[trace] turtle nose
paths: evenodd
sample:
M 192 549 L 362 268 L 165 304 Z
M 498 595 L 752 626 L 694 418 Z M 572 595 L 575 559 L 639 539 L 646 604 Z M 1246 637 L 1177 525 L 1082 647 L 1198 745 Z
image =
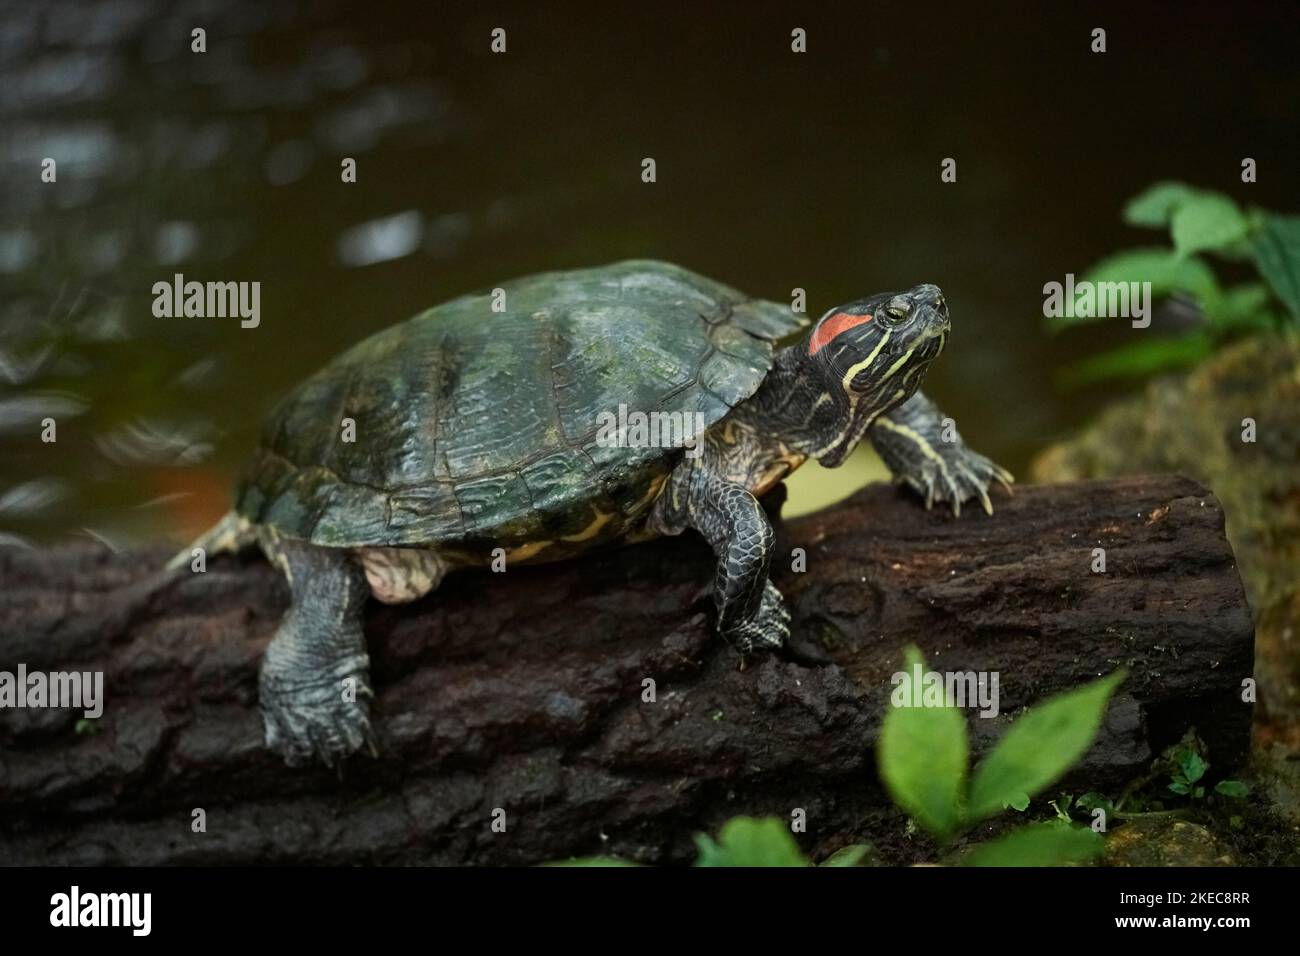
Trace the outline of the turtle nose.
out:
M 947 330 L 950 326 L 950 318 L 944 297 L 939 287 L 932 284 L 923 284 L 917 286 L 908 293 L 917 309 L 928 309 L 940 320 L 938 324 L 941 331 Z
M 927 283 L 915 286 L 908 294 L 918 305 L 926 305 L 936 309 L 944 307 L 944 300 L 940 288 L 936 285 Z

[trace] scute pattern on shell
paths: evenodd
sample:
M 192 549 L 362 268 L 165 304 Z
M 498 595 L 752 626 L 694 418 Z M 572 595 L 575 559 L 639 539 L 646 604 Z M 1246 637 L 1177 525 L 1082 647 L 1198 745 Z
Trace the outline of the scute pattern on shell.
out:
M 782 305 L 747 298 L 731 288 L 667 263 L 631 260 L 598 268 L 534 275 L 505 284 L 505 312 L 493 312 L 491 289 L 454 300 L 365 339 L 301 384 L 268 418 L 260 447 L 235 496 L 238 513 L 286 535 L 333 547 L 438 545 L 445 553 L 482 553 L 499 546 L 526 556 L 531 543 L 552 542 L 548 559 L 620 537 L 643 515 L 682 449 L 603 447 L 595 442 L 600 412 L 701 412 L 709 426 L 754 393 L 771 366 L 774 341 L 808 322 Z M 342 441 L 343 419 L 355 421 L 355 442 Z

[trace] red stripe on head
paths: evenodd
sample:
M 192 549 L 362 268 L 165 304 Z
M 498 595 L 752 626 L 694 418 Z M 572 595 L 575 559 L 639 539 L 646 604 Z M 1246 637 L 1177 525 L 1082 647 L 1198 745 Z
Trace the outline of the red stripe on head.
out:
M 809 342 L 809 355 L 814 355 L 839 335 L 851 328 L 870 322 L 873 318 L 872 314 L 856 315 L 845 313 L 837 313 L 828 317 L 819 324 Z

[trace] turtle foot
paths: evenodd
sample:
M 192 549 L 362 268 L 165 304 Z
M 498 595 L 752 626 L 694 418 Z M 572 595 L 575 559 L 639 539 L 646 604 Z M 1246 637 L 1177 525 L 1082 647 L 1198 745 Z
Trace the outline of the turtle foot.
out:
M 743 653 L 759 650 L 775 650 L 783 646 L 789 637 L 791 616 L 779 591 L 769 579 L 766 583 L 761 605 L 754 617 L 722 632 L 723 636 Z
M 897 481 L 909 486 L 923 498 L 928 510 L 937 502 L 948 505 L 958 517 L 966 501 L 977 500 L 988 515 L 994 512 L 988 489 L 994 481 L 999 482 L 1009 491 L 1014 478 L 1007 470 L 969 448 L 962 440 L 952 419 L 947 417 L 922 393 L 918 392 L 888 414 L 879 417 L 871 429 L 872 443 Z
M 987 514 L 993 514 L 993 506 L 988 492 L 993 482 L 998 482 L 1009 491 L 1014 479 L 1010 472 L 961 443 L 940 445 L 934 449 L 936 457 L 926 459 L 913 471 L 900 478 L 924 498 L 927 509 L 937 503 L 948 505 L 956 516 L 960 515 L 963 503 L 977 499 Z
M 365 654 L 349 655 L 332 667 L 308 673 L 287 674 L 275 667 L 269 655 L 260 680 L 260 694 L 267 747 L 282 756 L 289 766 L 301 766 L 317 759 L 332 767 L 365 745 L 375 754 L 377 747 L 369 718 L 369 702 L 373 695 L 367 679 L 368 659 Z

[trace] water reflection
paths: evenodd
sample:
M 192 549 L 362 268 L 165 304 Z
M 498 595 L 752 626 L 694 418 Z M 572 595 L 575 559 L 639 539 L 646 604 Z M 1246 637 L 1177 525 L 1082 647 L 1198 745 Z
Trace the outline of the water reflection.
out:
M 533 271 L 591 265 L 631 256 L 667 258 L 773 300 L 804 287 L 814 310 L 886 287 L 940 281 L 954 310 L 954 337 L 926 387 L 980 449 L 1020 472 L 1033 451 L 1091 412 L 1109 393 L 1058 394 L 1050 370 L 1079 351 L 1078 341 L 1052 342 L 1040 334 L 1041 285 L 1128 241 L 1115 217 L 1121 200 L 1161 176 L 1221 183 L 1221 157 L 1204 142 L 1249 142 L 1263 169 L 1293 168 L 1296 76 L 1285 68 L 1287 31 L 1267 23 L 1225 46 L 1208 10 L 1179 10 L 1176 36 L 1160 9 L 1125 13 L 1126 30 L 1163 41 L 1115 50 L 1082 87 L 1068 18 L 1048 23 L 974 7 L 969 11 L 799 10 L 811 42 L 806 59 L 786 54 L 791 12 L 775 7 L 663 10 L 587 5 L 562 18 L 545 5 L 266 3 L 261 0 L 10 3 L 0 10 L 0 386 L 0 505 L 0 540 L 50 541 L 85 532 L 108 541 L 187 537 L 227 507 L 229 488 L 270 407 L 290 385 L 362 336 L 451 297 Z M 226 320 L 152 317 L 150 288 L 183 266 L 187 279 L 262 282 L 262 323 L 254 330 Z M 877 473 L 868 455 L 838 473 L 801 470 L 791 502 L 798 508 L 833 499 Z M 1280 209 L 1297 207 L 1294 186 L 1275 175 L 1251 199 Z M 486 37 L 498 19 L 510 29 L 510 53 L 493 58 Z M 960 183 L 940 186 L 938 159 L 957 154 Z M 639 163 L 655 156 L 660 181 L 642 184 Z M 207 53 L 190 52 L 194 26 L 206 28 Z M 357 182 L 341 181 L 342 159 L 357 160 Z M 57 420 L 57 441 L 41 440 L 46 418 Z M 57 159 L 57 179 L 42 180 L 44 159 Z
M 423 227 L 422 215 L 416 210 L 408 210 L 397 214 L 365 223 L 346 229 L 338 238 L 338 257 L 343 264 L 353 267 L 365 266 L 401 258 L 411 254 L 419 248 Z

